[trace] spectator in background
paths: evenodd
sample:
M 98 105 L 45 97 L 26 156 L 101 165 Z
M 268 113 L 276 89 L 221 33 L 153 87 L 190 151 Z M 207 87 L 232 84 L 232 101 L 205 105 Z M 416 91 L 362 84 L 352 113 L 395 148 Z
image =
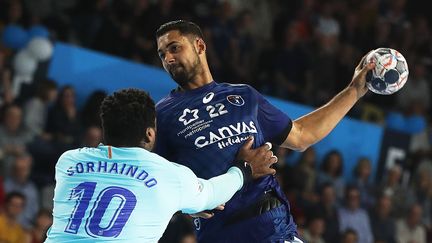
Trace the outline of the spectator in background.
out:
M 0 176 L 0 215 L 1 213 L 2 212 L 5 199 L 5 195 L 4 186 L 3 177 Z
M 35 219 L 34 227 L 30 230 L 31 243 L 43 243 L 45 240 L 47 231 L 52 224 L 53 220 L 51 211 L 49 210 L 43 209 L 38 212 L 38 213 Z
M 87 128 L 84 134 L 82 145 L 84 147 L 97 147 L 102 141 L 102 130 L 100 127 L 96 126 L 91 126 Z
M 48 111 L 48 117 L 45 130 L 53 137 L 54 141 L 60 146 L 58 151 L 60 154 L 66 150 L 78 146 L 79 142 L 80 135 L 81 129 L 81 124 L 80 115 L 75 103 L 75 91 L 73 87 L 67 85 L 62 88 L 59 94 L 58 100 L 54 107 Z
M 339 220 L 337 210 L 336 197 L 334 188 L 332 184 L 326 183 L 319 188 L 320 192 L 320 201 L 307 212 L 309 213 L 308 218 L 312 218 L 316 215 L 322 215 L 324 221 L 325 227 L 323 234 L 323 239 L 328 243 L 335 243 L 339 242 L 340 235 L 339 232 Z
M 14 97 L 13 96 L 12 87 L 12 83 L 11 70 L 10 69 L 6 67 L 6 53 L 0 49 L 0 106 L 3 106 L 7 104 L 11 104 L 13 101 Z
M 426 231 L 424 227 L 421 223 L 421 219 L 423 211 L 420 205 L 415 204 L 410 207 L 408 216 L 406 218 L 400 219 L 396 222 L 396 239 L 398 243 L 413 243 L 411 242 L 420 243 L 426 243 Z
M 431 101 L 430 96 L 430 87 L 429 83 L 430 81 L 427 76 L 427 69 L 422 61 L 418 61 L 410 66 L 410 73 L 407 81 L 403 88 L 397 94 L 397 102 L 399 107 L 404 111 L 410 114 L 425 115 L 428 110 L 429 110 Z
M 354 180 L 353 184 L 359 189 L 361 197 L 361 204 L 362 208 L 368 209 L 370 207 L 375 203 L 375 199 L 373 194 L 374 186 L 369 179 L 372 171 L 371 161 L 367 158 L 363 158 L 359 159 L 356 166 L 354 170 Z
M 16 156 L 13 166 L 13 170 L 11 175 L 5 179 L 4 186 L 7 193 L 15 191 L 20 193 L 24 195 L 28 203 L 26 203 L 23 211 L 18 218 L 18 222 L 26 229 L 30 229 L 33 223 L 33 221 L 39 209 L 39 193 L 34 183 L 29 179 L 32 165 L 32 159 L 31 155 L 24 153 Z
M 430 230 L 432 225 L 431 219 L 432 215 L 432 179 L 430 176 L 429 171 L 418 171 L 413 178 L 414 178 L 414 182 L 413 189 L 409 191 L 406 197 L 414 203 L 417 203 L 422 209 L 421 219 L 421 223 L 425 226 L 427 230 Z
M 302 153 L 300 159 L 296 165 L 293 169 L 292 177 L 292 181 L 299 190 L 301 190 L 301 195 L 304 200 L 308 203 L 317 203 L 320 197 L 317 195 L 315 190 L 317 173 L 316 172 L 316 155 L 315 151 L 313 147 L 309 147 L 307 150 Z
M 24 195 L 20 193 L 16 192 L 9 192 L 6 196 L 4 213 L 0 214 L 0 242 L 15 243 L 22 243 L 27 241 L 28 236 L 18 221 L 19 217 L 23 211 L 26 203 L 26 199 Z
M 50 140 L 47 134 L 44 133 L 44 128 L 45 130 L 49 105 L 56 100 L 57 96 L 57 85 L 54 81 L 46 80 L 38 84 L 36 92 L 36 96 L 27 101 L 24 107 L 24 124 L 30 133 L 32 137 L 40 136 L 46 140 Z
M 343 243 L 361 243 L 363 242 L 359 241 L 359 236 L 358 234 L 355 230 L 351 229 L 347 229 L 341 234 L 341 238 L 340 242 Z
M 303 235 L 305 242 L 310 243 L 325 243 L 324 238 L 323 240 L 323 235 L 325 228 L 325 224 L 324 219 L 321 215 L 317 214 L 308 220 L 307 227 L 308 228 L 304 230 Z
M 342 156 L 340 152 L 336 150 L 332 150 L 326 154 L 321 165 L 321 170 L 318 175 L 317 182 L 318 188 L 325 183 L 329 183 L 333 184 L 336 194 L 338 200 L 342 200 L 344 194 L 345 186 L 345 181 L 342 175 L 343 171 L 343 160 Z
M 86 129 L 90 127 L 96 126 L 97 127 L 101 127 L 100 112 L 100 105 L 103 100 L 106 96 L 107 95 L 105 91 L 99 90 L 95 90 L 97 91 L 92 92 L 88 98 L 87 99 L 82 109 L 81 116 L 82 118 L 83 128 Z
M 0 126 L 0 157 L 1 175 L 5 176 L 9 175 L 12 164 L 15 156 L 20 154 L 26 151 L 26 145 L 31 139 L 31 137 L 27 131 L 23 128 L 22 123 L 22 111 L 20 107 L 16 105 L 9 105 L 4 108 L 4 113 L 3 122 Z
M 374 238 L 376 242 L 391 243 L 396 243 L 395 237 L 396 233 L 395 222 L 391 215 L 392 206 L 392 202 L 390 197 L 386 195 L 381 195 L 378 199 L 375 207 L 371 210 L 369 214 L 371 221 L 371 225 Z
M 302 102 L 306 101 L 308 86 L 308 75 L 310 71 L 309 54 L 306 47 L 302 42 L 296 27 L 296 23 L 288 23 L 282 31 L 283 35 L 282 39 L 282 43 L 274 47 L 273 55 L 269 56 L 269 60 L 272 64 L 272 70 L 273 74 L 267 81 L 274 79 L 272 94 L 278 97 L 291 100 L 291 101 Z
M 389 168 L 387 172 L 386 177 L 383 181 L 382 185 L 379 187 L 377 195 L 385 194 L 391 198 L 392 202 L 393 213 L 395 217 L 402 217 L 405 212 L 407 206 L 407 202 L 408 198 L 406 196 L 406 190 L 402 187 L 400 182 L 402 174 L 402 169 L 400 165 L 395 164 L 393 167 Z
M 358 236 L 359 242 L 364 243 L 373 243 L 374 239 L 372 233 L 369 217 L 367 213 L 364 209 L 360 208 L 360 192 L 358 188 L 354 186 L 348 186 L 346 189 L 345 198 L 346 198 L 344 207 L 339 208 L 338 212 L 340 225 L 340 232 L 343 232 L 348 229 L 352 229 L 356 232 Z

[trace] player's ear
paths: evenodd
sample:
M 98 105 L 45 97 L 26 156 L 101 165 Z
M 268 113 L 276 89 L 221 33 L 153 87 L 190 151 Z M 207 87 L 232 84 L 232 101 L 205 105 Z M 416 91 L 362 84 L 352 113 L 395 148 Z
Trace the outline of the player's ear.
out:
M 151 127 L 149 127 L 146 129 L 146 133 L 144 138 L 141 143 L 143 148 L 148 149 L 146 150 L 151 151 L 153 150 L 156 138 L 156 132 L 155 128 Z
M 145 143 L 151 143 L 155 141 L 156 137 L 156 132 L 155 128 L 151 127 L 148 127 L 146 130 L 146 135 L 144 139 Z
M 197 50 L 198 54 L 200 54 L 205 53 L 206 49 L 206 45 L 203 39 L 201 38 L 197 38 L 196 42 L 198 51 Z

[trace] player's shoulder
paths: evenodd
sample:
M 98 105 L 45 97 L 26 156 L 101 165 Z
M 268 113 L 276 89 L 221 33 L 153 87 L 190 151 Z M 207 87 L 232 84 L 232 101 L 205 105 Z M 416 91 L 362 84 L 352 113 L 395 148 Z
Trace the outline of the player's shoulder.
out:
M 60 157 L 59 158 L 59 162 L 62 161 L 67 160 L 71 160 L 82 159 L 91 156 L 93 157 L 95 154 L 100 152 L 100 149 L 97 147 L 82 147 L 80 148 L 79 148 L 68 150 L 62 153 Z
M 237 89 L 241 90 L 248 89 L 253 89 L 252 86 L 249 85 L 244 83 L 235 83 L 237 84 L 229 83 L 219 83 L 219 86 L 223 88 L 230 89 Z
M 156 107 L 155 105 L 157 111 L 166 108 L 164 107 L 168 107 L 174 100 L 174 97 L 172 95 L 168 95 L 166 96 L 156 103 Z

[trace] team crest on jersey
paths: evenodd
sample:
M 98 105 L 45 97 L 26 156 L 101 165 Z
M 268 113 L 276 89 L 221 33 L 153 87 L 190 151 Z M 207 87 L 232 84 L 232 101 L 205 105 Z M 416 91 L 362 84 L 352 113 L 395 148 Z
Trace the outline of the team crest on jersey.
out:
M 236 106 L 243 106 L 245 102 L 244 102 L 243 98 L 239 95 L 231 95 L 227 96 L 227 98 L 228 102 Z
M 179 118 L 179 120 L 181 123 L 182 121 L 185 126 L 194 121 L 198 119 L 198 109 L 195 109 L 191 110 L 187 108 L 183 111 L 182 117 L 181 115 Z

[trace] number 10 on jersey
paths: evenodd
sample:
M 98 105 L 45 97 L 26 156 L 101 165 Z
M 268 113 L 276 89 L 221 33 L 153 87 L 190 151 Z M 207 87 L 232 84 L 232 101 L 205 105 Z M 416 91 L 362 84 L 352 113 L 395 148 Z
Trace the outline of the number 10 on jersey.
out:
M 85 220 L 85 230 L 87 234 L 93 237 L 117 237 L 121 232 L 135 207 L 137 201 L 135 196 L 132 192 L 125 188 L 115 186 L 111 186 L 103 189 L 97 196 L 88 216 Z M 75 206 L 72 212 L 65 230 L 66 233 L 77 234 L 95 191 L 97 182 L 84 182 L 73 188 L 69 200 L 76 200 Z M 114 198 L 119 200 L 118 208 L 114 208 L 114 215 L 107 221 L 109 222 L 106 226 L 102 227 L 101 224 L 102 219 L 109 205 Z

